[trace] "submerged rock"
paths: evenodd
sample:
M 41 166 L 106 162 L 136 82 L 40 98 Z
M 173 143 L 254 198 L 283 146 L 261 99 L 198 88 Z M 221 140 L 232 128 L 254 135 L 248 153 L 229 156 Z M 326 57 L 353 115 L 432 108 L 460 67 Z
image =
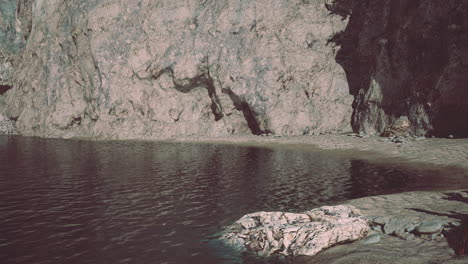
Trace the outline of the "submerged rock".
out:
M 252 252 L 260 255 L 267 256 L 274 254 L 289 255 L 305 255 L 312 256 L 325 249 L 337 244 L 354 241 L 366 237 L 370 229 L 367 221 L 355 207 L 347 205 L 341 205 L 337 206 L 325 206 L 301 213 L 267 212 L 258 212 L 246 215 L 227 228 L 226 232 L 221 238 L 229 245 L 240 250 Z

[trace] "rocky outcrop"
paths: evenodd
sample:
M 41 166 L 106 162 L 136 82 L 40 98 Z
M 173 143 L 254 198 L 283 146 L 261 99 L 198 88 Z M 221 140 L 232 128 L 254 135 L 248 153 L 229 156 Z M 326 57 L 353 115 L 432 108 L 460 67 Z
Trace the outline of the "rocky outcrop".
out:
M 31 21 L 32 16 L 31 11 L 33 0 L 5 0 L 0 2 L 0 95 L 12 88 L 13 82 L 13 72 L 18 63 L 15 63 L 18 59 L 24 47 L 32 26 Z
M 412 192 L 361 198 L 346 202 L 359 209 L 362 214 L 368 218 L 372 229 L 366 239 L 330 248 L 312 257 L 294 257 L 293 263 L 326 263 L 337 264 L 342 263 L 353 264 L 396 263 L 400 264 L 415 263 L 421 264 L 430 263 L 446 263 L 457 264 L 468 263 L 468 256 L 462 256 L 466 247 L 468 223 L 468 190 L 463 191 L 437 192 Z
M 355 207 L 347 205 L 340 205 L 338 206 L 325 206 L 302 213 L 264 212 L 260 212 L 249 214 L 244 216 L 226 229 L 226 233 L 221 238 L 227 244 L 237 249 L 254 253 L 264 256 L 269 256 L 274 254 L 289 255 L 303 255 L 312 256 L 325 249 L 337 244 L 354 241 L 366 237 L 370 228 L 367 221 Z
M 301 214 L 276 212 L 269 213 L 261 212 L 246 215 L 227 228 L 225 233 L 220 236 L 227 244 L 240 250 L 264 256 L 272 255 L 276 259 L 280 255 L 294 255 L 293 262 L 302 263 L 427 263 L 431 262 L 444 263 L 467 263 L 467 257 L 462 256 L 467 248 L 468 212 L 468 190 L 442 192 L 412 192 L 360 198 L 348 201 L 346 206 L 338 206 L 332 207 L 326 206 L 308 211 Z M 305 251 L 313 253 L 317 250 L 307 251 L 311 248 L 318 247 L 324 244 L 317 241 L 326 241 L 326 236 L 332 236 L 333 231 L 342 230 L 340 235 L 344 236 L 351 228 L 352 224 L 343 225 L 335 225 L 322 229 L 321 222 L 327 223 L 323 219 L 334 221 L 338 219 L 346 219 L 347 215 L 361 219 L 366 219 L 366 232 L 360 236 L 363 240 L 344 244 L 321 251 L 320 254 L 306 254 L 313 257 L 300 257 Z M 311 226 L 315 220 L 314 231 L 305 227 Z M 304 237 L 311 242 L 304 243 Z M 291 230 L 298 230 L 294 234 Z M 355 223 L 361 223 L 360 219 Z
M 11 60 L 8 56 L 1 53 L 0 54 L 0 95 L 4 94 L 7 91 L 12 88 L 11 84 L 11 80 L 13 71 L 13 68 Z
M 426 0 L 380 1 L 335 0 L 328 8 L 334 13 L 350 20 L 346 29 L 333 37 L 332 41 L 339 44 L 341 48 L 336 59 L 346 72 L 351 94 L 354 94 L 352 125 L 354 130 L 369 133 L 381 133 L 394 124 L 401 117 L 406 117 L 410 120 L 411 133 L 419 135 L 429 135 L 464 137 L 468 136 L 468 123 L 465 114 L 468 110 L 468 2 L 459 0 L 437 1 Z
M 405 0 L 401 1 L 339 0 L 308 1 L 304 0 L 253 1 L 211 0 L 178 1 L 120 0 L 8 0 L 0 2 L 0 112 L 16 122 L 21 134 L 51 137 L 86 136 L 100 138 L 155 138 L 192 135 L 215 136 L 252 133 L 257 134 L 305 135 L 329 131 L 353 130 L 360 133 L 377 134 L 394 129 L 402 118 L 407 118 L 409 127 L 404 134 L 468 137 L 468 124 L 464 114 L 468 109 L 468 94 L 466 90 L 468 63 L 468 5 L 466 1 Z
M 0 58 L 0 95 L 7 91 L 7 90 L 11 88 L 11 80 L 12 76 L 13 68 L 10 57 L 10 52 L 11 52 L 18 48 L 15 44 L 16 40 L 14 25 L 15 19 L 16 5 L 16 1 L 2 1 L 0 4 Z
M 13 86 L 6 94 L 5 114 L 10 118 L 17 119 L 17 125 L 22 134 L 52 137 L 87 136 L 106 138 L 151 138 L 190 135 L 222 135 L 251 133 L 255 134 L 270 133 L 289 135 L 298 135 L 328 131 L 349 130 L 352 97 L 349 93 L 344 70 L 335 62 L 336 46 L 326 44 L 330 36 L 344 29 L 346 22 L 337 16 L 330 16 L 324 1 L 283 0 L 277 1 L 232 1 L 228 0 L 168 1 L 98 0 L 88 1 L 66 0 L 36 0 L 31 7 L 31 30 L 27 38 L 27 43 L 14 75 Z
M 7 107 L 4 96 L 6 92 L 14 87 L 14 70 L 17 65 L 31 27 L 31 8 L 32 0 L 5 0 L 0 2 L 0 128 L 0 133 L 11 132 L 15 122 L 7 118 L 2 115 Z

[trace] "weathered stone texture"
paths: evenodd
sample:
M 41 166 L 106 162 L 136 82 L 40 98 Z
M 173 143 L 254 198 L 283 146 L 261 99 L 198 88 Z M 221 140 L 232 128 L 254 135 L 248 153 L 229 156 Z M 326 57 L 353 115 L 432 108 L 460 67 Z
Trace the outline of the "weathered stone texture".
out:
M 5 0 L 0 2 L 0 117 L 4 113 L 7 106 L 5 102 L 4 94 L 14 87 L 14 72 L 20 58 L 29 33 L 31 29 L 31 23 L 32 15 L 30 11 L 32 3 L 32 0 Z M 8 120 L 6 125 L 0 125 L 5 128 L 7 126 L 9 129 L 2 129 L 3 132 L 11 130 L 9 125 L 14 124 L 14 121 Z
M 11 135 L 18 134 L 17 130 L 16 129 L 15 122 L 7 118 L 0 114 L 0 135 Z
M 330 16 L 324 1 L 307 1 L 293 0 L 263 1 L 197 0 L 189 1 L 107 0 L 79 1 L 36 0 L 31 8 L 31 29 L 23 55 L 14 77 L 14 88 L 6 94 L 6 115 L 17 120 L 17 125 L 22 134 L 54 137 L 87 136 L 106 138 L 152 138 L 189 135 L 218 135 L 273 132 L 277 134 L 294 135 L 328 131 L 349 130 L 352 97 L 349 93 L 344 71 L 335 61 L 336 46 L 326 44 L 331 35 L 344 29 L 346 22 L 337 16 Z
M 227 244 L 237 249 L 254 253 L 264 256 L 268 256 L 276 254 L 287 255 L 303 255 L 312 256 L 325 249 L 340 243 L 351 242 L 366 237 L 370 229 L 367 221 L 355 207 L 347 205 L 340 205 L 336 206 L 325 206 L 301 213 L 273 212 L 259 212 L 248 214 L 244 216 L 226 229 L 226 233 L 220 237 Z
M 401 1 L 341 0 L 307 1 L 303 0 L 247 1 L 220 0 L 162 1 L 138 0 L 7 0 L 0 3 L 0 85 L 1 96 L 0 112 L 16 122 L 21 134 L 51 137 L 86 136 L 100 138 L 155 138 L 192 135 L 211 136 L 252 133 L 259 134 L 270 132 L 283 135 L 298 135 L 332 131 L 352 130 L 371 134 L 394 130 L 402 118 L 408 118 L 409 128 L 404 131 L 412 134 L 461 137 L 468 136 L 468 123 L 465 114 L 468 110 L 468 1 L 405 0 Z

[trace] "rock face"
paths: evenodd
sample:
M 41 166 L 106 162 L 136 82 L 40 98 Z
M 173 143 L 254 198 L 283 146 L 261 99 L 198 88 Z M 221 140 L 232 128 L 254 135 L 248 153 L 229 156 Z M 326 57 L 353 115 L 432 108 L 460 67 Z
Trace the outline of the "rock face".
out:
M 299 135 L 352 129 L 367 134 L 381 133 L 393 129 L 402 117 L 407 118 L 410 134 L 463 137 L 468 135 L 468 124 L 464 115 L 468 110 L 468 46 L 468 2 L 456 0 L 441 1 L 423 0 L 381 1 L 359 0 L 281 0 L 273 1 L 195 0 L 191 1 L 109 0 L 5 0 L 0 3 L 0 112 L 16 122 L 21 134 L 51 137 L 89 136 L 99 138 L 155 138 L 192 135 L 217 136 L 251 133 L 255 134 L 270 133 L 288 135 Z
M 6 93 L 6 105 L 2 111 L 16 121 L 21 134 L 53 137 L 86 136 L 106 138 L 152 138 L 185 135 L 221 135 L 251 133 L 258 134 L 269 132 L 286 135 L 299 135 L 325 131 L 350 130 L 352 97 L 349 93 L 344 71 L 335 61 L 337 47 L 327 42 L 330 36 L 344 29 L 347 23 L 338 16 L 330 16 L 324 1 L 284 0 L 273 1 L 195 0 L 191 1 L 107 0 L 80 1 L 76 0 L 37 0 L 17 2 L 31 10 L 30 15 L 16 18 L 20 25 L 32 25 L 28 33 L 26 46 L 18 57 L 13 80 L 13 88 Z
M 16 44 L 17 42 L 15 26 L 16 1 L 4 1 L 0 2 L 0 59 L 0 96 L 4 93 L 11 88 L 11 81 L 13 72 L 13 68 L 11 58 L 11 53 L 15 52 L 18 48 Z
M 366 237 L 370 229 L 369 225 L 365 219 L 355 207 L 344 205 L 337 206 L 325 206 L 302 213 L 264 212 L 259 212 L 246 215 L 227 228 L 226 234 L 221 237 L 227 244 L 244 251 L 248 251 L 256 253 L 260 255 L 267 256 L 274 254 L 291 255 L 305 255 L 312 256 L 325 249 L 337 244 L 354 241 Z
M 15 122 L 11 120 L 10 120 L 2 115 L 0 115 L 0 135 L 9 135 L 18 134 L 18 133 L 15 126 Z
M 406 0 L 398 1 L 386 0 L 380 1 L 336 0 L 328 7 L 333 12 L 349 19 L 346 30 L 334 36 L 333 40 L 342 46 L 336 58 L 345 70 L 351 93 L 354 95 L 352 125 L 354 130 L 370 133 L 382 133 L 402 116 L 408 117 L 412 133 L 419 135 L 429 134 L 446 137 L 451 134 L 457 137 L 468 137 L 468 123 L 465 114 L 468 110 L 468 1 L 451 0 L 445 1 L 417 0 Z
M 15 121 L 9 119 L 2 115 L 7 107 L 4 96 L 6 92 L 14 87 L 14 70 L 26 42 L 26 39 L 32 24 L 27 22 L 31 17 L 30 9 L 32 1 L 30 0 L 19 1 L 15 0 L 5 0 L 0 2 L 0 134 L 16 134 Z M 21 19 L 25 23 L 21 24 Z

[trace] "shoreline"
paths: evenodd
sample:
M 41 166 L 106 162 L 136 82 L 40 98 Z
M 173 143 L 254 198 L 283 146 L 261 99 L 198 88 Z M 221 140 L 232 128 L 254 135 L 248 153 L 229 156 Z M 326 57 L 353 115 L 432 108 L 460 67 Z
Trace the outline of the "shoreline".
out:
M 459 256 L 455 253 L 463 246 L 462 234 L 468 225 L 468 190 L 458 190 L 454 191 L 434 192 L 419 191 L 366 197 L 350 200 L 343 204 L 355 206 L 369 220 L 372 230 L 365 239 L 329 248 L 312 257 L 298 257 L 301 263 L 324 263 L 337 264 L 341 263 L 354 264 L 392 263 L 405 264 L 447 263 L 456 264 L 467 263 L 468 257 L 466 250 L 464 255 Z M 439 223 L 439 230 L 427 235 L 418 235 L 413 231 L 408 230 L 408 227 L 415 227 L 423 222 Z M 373 241 L 369 240 L 372 236 L 379 237 Z
M 404 143 L 394 143 L 389 138 L 377 136 L 351 136 L 347 133 L 339 134 L 329 134 L 298 136 L 277 136 L 235 135 L 218 137 L 202 136 L 174 137 L 148 138 L 128 138 L 112 139 L 89 137 L 51 138 L 37 137 L 47 139 L 77 140 L 101 142 L 126 141 L 174 143 L 205 144 L 217 144 L 269 148 L 273 149 L 278 147 L 306 151 L 334 151 L 338 155 L 351 155 L 358 159 L 364 159 L 368 161 L 382 163 L 396 163 L 400 165 L 414 167 L 428 166 L 441 169 L 453 169 L 462 171 L 468 174 L 468 138 L 453 139 L 439 138 L 430 138 L 418 139 L 410 137 L 406 138 Z M 29 137 L 20 135 L 3 135 L 6 136 Z
M 295 263 L 308 264 L 318 263 L 341 264 L 369 264 L 382 263 L 409 264 L 446 263 L 457 264 L 468 263 L 467 247 L 464 254 L 460 255 L 456 254 L 464 247 L 462 236 L 468 226 L 468 189 L 462 190 L 438 192 L 428 191 L 417 191 L 394 194 L 372 196 L 349 200 L 333 206 L 351 206 L 357 209 L 360 215 L 365 218 L 370 229 L 363 238 L 343 243 L 330 243 L 331 247 L 323 248 L 313 255 L 308 256 L 300 255 L 293 255 L 285 256 L 275 253 L 263 257 L 262 250 L 254 249 L 258 253 L 253 253 L 251 249 L 244 249 L 235 238 L 226 244 L 238 252 L 248 252 L 258 259 L 269 263 L 270 259 L 273 263 Z M 281 232 L 276 231 L 271 225 L 283 225 L 277 220 L 274 216 L 270 217 L 259 217 L 267 223 L 268 229 L 280 236 L 264 237 L 262 241 L 267 240 L 269 245 L 274 245 L 274 239 L 281 244 L 284 239 Z M 255 227 L 241 225 L 241 232 L 238 224 L 233 224 L 225 230 L 234 236 L 240 231 L 249 242 L 255 241 L 243 232 L 248 229 L 247 234 L 251 232 L 256 233 Z M 305 232 L 298 228 L 297 234 L 292 231 L 293 237 L 304 237 Z M 254 214 L 281 214 L 286 212 L 262 212 L 254 212 L 243 217 Z M 287 259 L 292 262 L 276 262 L 277 259 Z M 325 241 L 336 233 L 325 234 Z M 331 229 L 323 228 L 318 233 L 325 233 Z M 342 232 L 354 232 L 353 228 Z M 307 215 L 309 211 L 297 213 Z M 425 225 L 427 230 L 418 228 Z M 326 221 L 319 218 L 316 222 Z M 293 221 L 289 226 L 298 224 Z M 266 245 L 265 250 L 272 249 Z M 318 242 L 318 247 L 324 244 Z M 308 248 L 313 250 L 313 244 Z M 262 223 L 258 227 L 262 228 Z M 338 224 L 338 228 L 343 228 Z
M 312 257 L 293 257 L 299 263 L 330 263 L 334 264 L 345 263 L 359 264 L 388 263 L 450 263 L 457 264 L 466 263 L 468 256 L 456 256 L 457 235 L 463 226 L 468 226 L 468 189 L 459 188 L 396 193 L 365 197 L 328 204 L 349 204 L 358 208 L 373 224 L 374 229 L 378 224 L 383 226 L 371 234 L 379 236 L 379 241 L 366 245 L 363 240 L 330 248 Z M 451 172 L 464 177 L 461 179 L 468 179 L 468 139 L 451 139 L 431 138 L 425 139 L 407 138 L 404 143 L 395 143 L 386 138 L 376 136 L 363 138 L 356 136 L 327 134 L 323 135 L 286 137 L 268 136 L 255 136 L 251 135 L 222 137 L 193 137 L 150 139 L 102 139 L 77 137 L 65 139 L 66 140 L 105 142 L 122 141 L 176 143 L 205 144 L 215 144 L 258 147 L 274 149 L 278 148 L 305 151 L 331 151 L 337 155 L 344 155 L 379 163 L 391 163 L 418 168 L 434 168 L 452 176 Z M 403 232 L 404 237 L 385 232 L 384 225 L 391 224 L 403 225 L 411 220 L 419 223 L 426 221 L 436 221 L 443 226 L 442 230 L 434 236 L 422 237 L 414 237 L 411 233 Z
M 376 136 L 371 136 L 362 138 L 354 136 L 335 134 L 325 134 L 323 135 L 286 137 L 264 136 L 238 136 L 205 138 L 207 137 L 191 137 L 164 139 L 154 141 L 169 142 L 198 143 L 217 144 L 232 144 L 245 146 L 266 147 L 270 148 L 281 147 L 306 150 L 329 150 L 338 151 L 344 154 L 350 154 L 358 158 L 379 162 L 397 162 L 406 165 L 431 165 L 449 169 L 458 168 L 468 172 L 468 138 L 458 139 L 430 138 L 419 140 L 410 138 L 404 143 L 393 143 L 388 138 Z
M 433 221 L 440 222 L 444 228 L 436 235 L 423 237 L 415 237 L 410 233 L 403 232 L 407 237 L 399 237 L 400 233 L 392 234 L 382 231 L 372 231 L 370 235 L 379 235 L 379 241 L 371 244 L 366 243 L 362 240 L 329 248 L 312 257 L 295 256 L 294 260 L 298 263 L 330 263 L 334 264 L 343 263 L 353 264 L 394 263 L 448 263 L 457 264 L 466 263 L 468 255 L 460 256 L 455 255 L 460 239 L 458 235 L 463 227 L 468 224 L 465 219 L 468 215 L 468 189 L 461 188 L 420 191 L 413 191 L 364 197 L 333 203 L 327 205 L 349 204 L 355 206 L 371 221 L 379 222 L 371 219 L 382 219 L 386 222 L 393 223 L 397 220 L 398 226 L 410 221 Z M 404 144 L 394 143 L 387 138 L 375 136 L 362 138 L 354 136 L 331 134 L 324 135 L 287 137 L 262 136 L 238 136 L 209 138 L 203 137 L 191 137 L 156 140 L 162 142 L 216 144 L 235 145 L 274 148 L 288 148 L 297 150 L 328 151 L 336 151 L 337 155 L 353 155 L 358 159 L 365 159 L 371 162 L 384 163 L 395 163 L 399 165 L 420 168 L 432 167 L 450 175 L 454 172 L 464 176 L 468 180 L 468 139 L 454 139 L 432 138 L 422 139 L 408 138 Z

